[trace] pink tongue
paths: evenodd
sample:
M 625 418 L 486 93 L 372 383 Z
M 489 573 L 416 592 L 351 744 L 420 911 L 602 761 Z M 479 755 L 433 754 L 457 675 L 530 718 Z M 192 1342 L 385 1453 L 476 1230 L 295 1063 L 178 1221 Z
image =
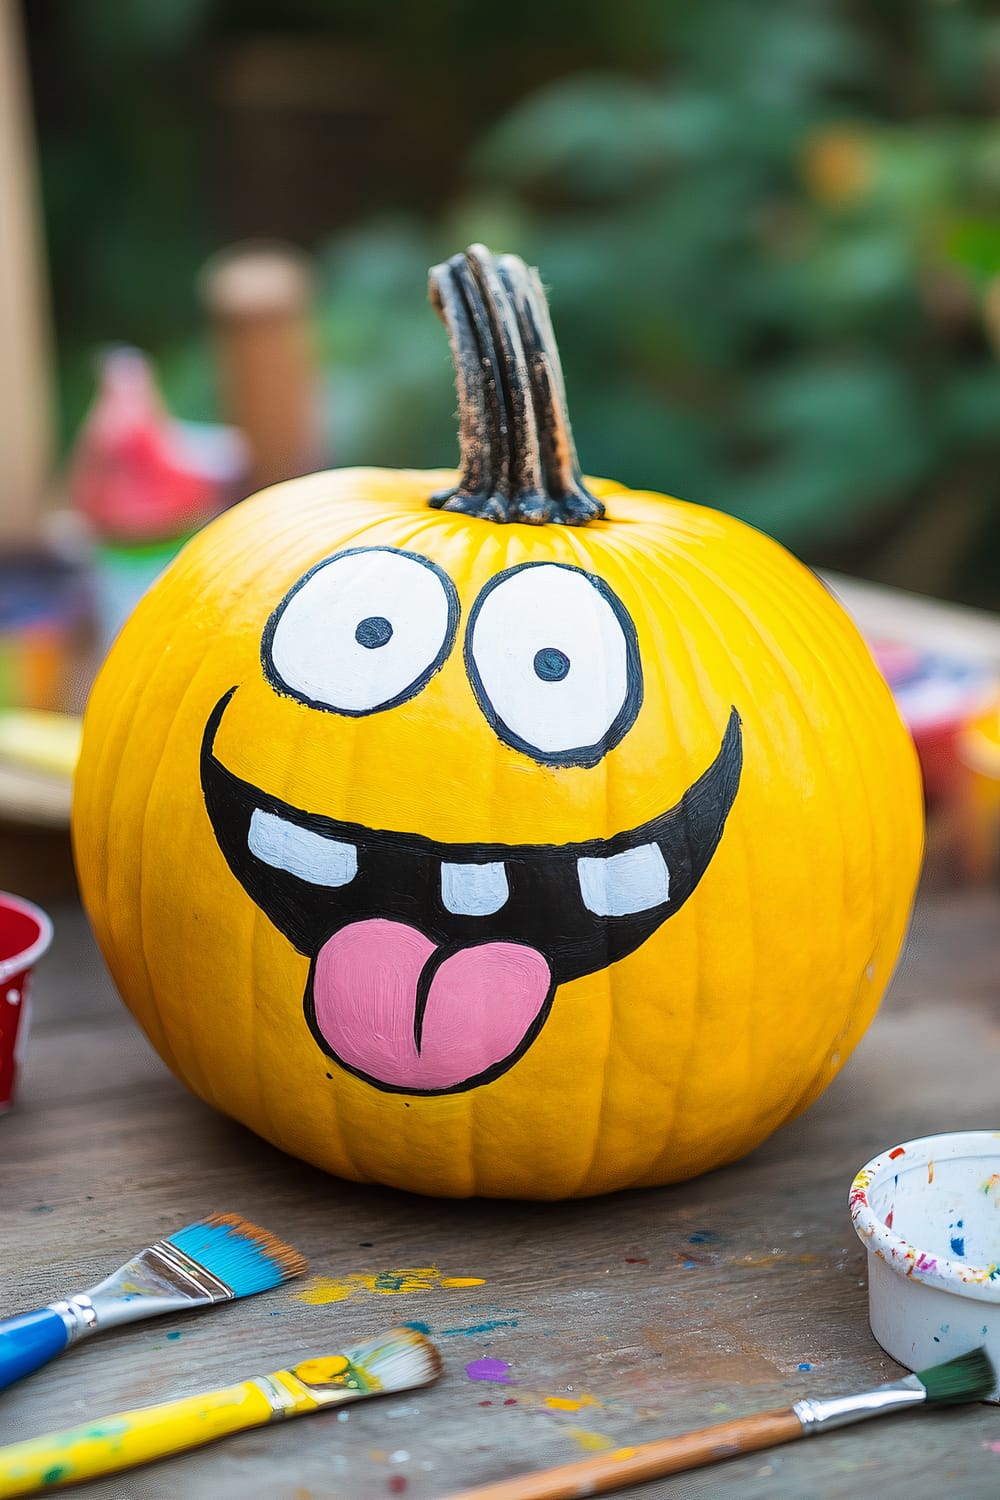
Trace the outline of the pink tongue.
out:
M 504 1060 L 517 1048 L 542 1008 L 552 983 L 549 967 L 540 953 L 526 945 L 496 941 L 456 951 L 441 963 L 430 983 L 418 1052 L 414 1037 L 418 985 L 422 971 L 437 947 L 417 929 L 386 919 L 370 919 L 345 926 L 325 943 L 317 958 L 313 982 L 316 1023 L 337 1056 L 349 1066 L 386 1084 L 417 1090 L 456 1088 Z

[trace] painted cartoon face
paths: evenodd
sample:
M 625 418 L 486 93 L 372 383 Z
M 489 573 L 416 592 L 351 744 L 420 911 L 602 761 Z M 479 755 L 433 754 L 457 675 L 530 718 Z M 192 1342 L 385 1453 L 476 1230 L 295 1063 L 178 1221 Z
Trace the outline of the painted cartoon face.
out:
M 188 1088 L 283 1149 L 339 1176 L 435 1195 L 560 1199 L 683 1180 L 744 1155 L 823 1092 L 870 1022 L 900 950 L 920 863 L 923 803 L 914 748 L 866 645 L 829 590 L 773 541 L 729 515 L 580 472 L 541 276 L 518 258 L 474 245 L 429 271 L 429 292 L 455 360 L 460 463 L 445 471 L 336 468 L 274 486 L 229 509 L 194 536 L 143 599 L 109 653 L 89 698 L 73 802 L 73 840 L 82 897 L 116 986 L 157 1051 Z
M 719 752 L 673 806 L 611 836 L 560 844 L 442 843 L 410 830 L 368 827 L 289 804 L 228 770 L 215 753 L 216 736 L 239 683 L 219 699 L 206 724 L 201 749 L 201 784 L 215 836 L 232 873 L 280 932 L 311 962 L 304 998 L 305 1019 L 322 1051 L 342 1067 L 382 1090 L 416 1095 L 457 1093 L 492 1081 L 512 1067 L 540 1034 L 559 985 L 614 964 L 644 943 L 690 897 L 714 854 L 738 789 L 742 765 L 741 724 L 735 707 L 720 730 Z M 380 546 L 341 550 L 307 571 L 280 601 L 263 630 L 260 666 L 274 691 L 316 712 L 357 718 L 396 711 L 424 690 L 460 643 L 469 692 L 493 732 L 514 753 L 539 766 L 593 769 L 628 735 L 644 700 L 638 632 L 622 602 L 601 578 L 564 562 L 526 562 L 500 571 L 481 588 L 463 620 L 457 588 L 442 567 L 415 552 Z

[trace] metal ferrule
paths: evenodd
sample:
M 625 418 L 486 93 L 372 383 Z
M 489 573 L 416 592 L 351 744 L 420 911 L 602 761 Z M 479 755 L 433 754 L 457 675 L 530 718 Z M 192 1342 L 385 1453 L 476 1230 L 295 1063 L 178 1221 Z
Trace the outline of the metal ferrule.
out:
M 271 1374 L 254 1377 L 250 1383 L 256 1385 L 264 1394 L 272 1409 L 272 1421 L 281 1419 L 290 1414 L 294 1414 L 301 1404 L 301 1396 L 297 1396 L 285 1383 L 290 1372 L 275 1372 Z
M 308 1379 L 298 1373 L 299 1366 L 294 1370 L 281 1370 L 253 1378 L 252 1382 L 263 1392 L 272 1409 L 272 1421 L 322 1408 L 356 1401 L 371 1393 L 377 1386 L 363 1381 L 356 1370 L 352 1371 L 352 1380 L 350 1384 L 337 1379 L 326 1381 Z
M 161 1241 L 148 1248 L 84 1295 L 54 1306 L 70 1327 L 68 1318 L 72 1317 L 78 1329 L 70 1334 L 70 1340 L 96 1327 L 107 1328 L 162 1314 L 176 1312 L 233 1299 L 234 1290 L 168 1241 Z M 79 1318 L 73 1310 L 77 1304 L 80 1308 Z
M 801 1423 L 804 1435 L 851 1424 L 904 1408 L 923 1404 L 927 1398 L 926 1390 L 914 1374 L 891 1384 L 884 1385 L 870 1391 L 843 1397 L 806 1399 L 795 1402 L 792 1408 Z
M 336 1384 L 324 1385 L 303 1380 L 293 1370 L 281 1370 L 265 1375 L 254 1377 L 250 1383 L 256 1385 L 266 1397 L 272 1409 L 271 1421 L 325 1407 L 359 1399 L 368 1392 Z
M 80 1294 L 68 1300 L 49 1304 L 49 1308 L 61 1317 L 67 1330 L 69 1346 L 96 1328 L 98 1321 L 98 1315 L 91 1298 L 88 1294 Z
M 205 1267 L 188 1256 L 170 1241 L 157 1242 L 137 1259 L 162 1266 L 167 1276 L 183 1288 L 187 1288 L 200 1300 L 207 1296 L 211 1302 L 232 1300 L 236 1295 L 230 1286 L 215 1276 Z

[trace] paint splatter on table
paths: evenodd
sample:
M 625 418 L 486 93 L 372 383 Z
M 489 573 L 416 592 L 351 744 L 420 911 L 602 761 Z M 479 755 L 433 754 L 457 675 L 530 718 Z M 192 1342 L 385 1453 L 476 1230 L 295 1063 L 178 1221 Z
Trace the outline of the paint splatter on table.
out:
M 136 1326 L 81 1348 L 3 1396 L 0 1442 L 323 1355 L 396 1323 L 419 1328 L 439 1343 L 448 1373 L 438 1387 L 252 1433 L 117 1480 L 79 1487 L 79 1500 L 175 1500 L 178 1495 L 227 1500 L 323 1500 L 338 1494 L 357 1500 L 436 1500 L 456 1489 L 829 1391 L 844 1391 L 898 1373 L 867 1331 L 864 1252 L 852 1234 L 845 1198 L 855 1169 L 884 1145 L 938 1129 L 978 1126 L 995 1116 L 1000 1031 L 995 1002 L 998 893 L 925 898 L 902 972 L 867 1039 L 821 1103 L 742 1164 L 676 1188 L 563 1205 L 434 1202 L 334 1181 L 284 1157 L 187 1095 L 165 1072 L 114 997 L 75 906 L 55 911 L 57 943 L 36 977 L 37 1020 L 18 1107 L 0 1125 L 3 1220 L 0 1308 L 12 1312 L 85 1287 L 136 1249 L 210 1208 L 231 1209 L 271 1228 L 310 1256 L 310 1276 L 277 1292 L 205 1314 Z M 856 1499 L 860 1487 L 884 1500 L 939 1494 L 994 1500 L 1000 1484 L 1000 1414 L 994 1406 L 875 1424 L 621 1494 L 634 1500 L 675 1493 L 687 1500 Z

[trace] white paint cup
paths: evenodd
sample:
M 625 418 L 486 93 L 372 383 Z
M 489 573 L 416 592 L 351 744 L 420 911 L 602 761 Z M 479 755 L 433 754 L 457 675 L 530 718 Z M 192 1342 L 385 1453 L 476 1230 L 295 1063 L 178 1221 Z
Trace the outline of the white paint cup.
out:
M 868 1251 L 869 1322 L 877 1342 L 899 1363 L 917 1372 L 982 1346 L 1000 1372 L 1000 1131 L 982 1130 L 944 1134 L 901 1143 L 868 1163 L 857 1175 L 851 1188 L 850 1206 L 854 1227 Z M 1000 1401 L 1000 1389 L 989 1399 Z

